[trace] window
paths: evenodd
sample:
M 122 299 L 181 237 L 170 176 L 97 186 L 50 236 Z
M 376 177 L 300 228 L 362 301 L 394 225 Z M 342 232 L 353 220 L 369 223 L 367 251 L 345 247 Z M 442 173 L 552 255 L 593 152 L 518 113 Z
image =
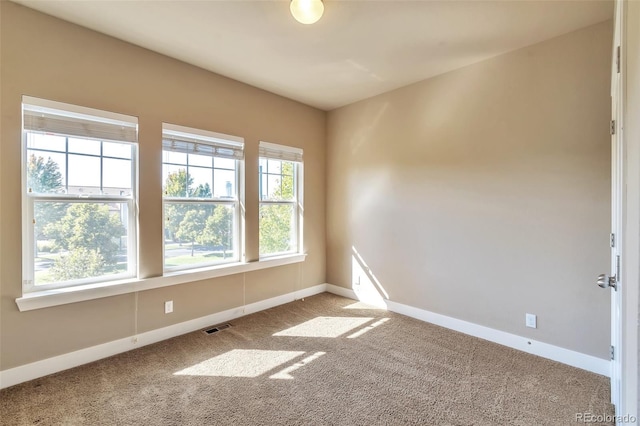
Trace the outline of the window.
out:
M 163 124 L 163 165 L 164 261 L 165 270 L 177 270 L 240 261 L 240 171 L 243 161 L 243 139 L 231 136 L 167 124 Z
M 285 254 L 298 252 L 301 245 L 302 213 L 302 149 L 261 142 L 259 148 L 259 251 L 261 257 Z
M 137 118 L 24 96 L 23 101 L 23 233 L 23 288 L 26 292 L 134 277 L 137 275 L 136 205 L 137 195 Z

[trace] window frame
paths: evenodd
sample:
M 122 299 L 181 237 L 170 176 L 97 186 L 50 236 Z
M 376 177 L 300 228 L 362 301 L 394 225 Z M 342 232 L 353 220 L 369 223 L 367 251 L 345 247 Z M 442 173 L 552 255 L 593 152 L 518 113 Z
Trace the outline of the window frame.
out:
M 293 207 L 292 220 L 292 232 L 296 233 L 292 240 L 295 244 L 295 248 L 292 250 L 263 254 L 259 243 L 258 251 L 260 260 L 303 253 L 304 206 L 303 202 L 304 198 L 304 174 L 303 149 L 294 147 L 262 141 L 259 142 L 258 174 L 258 184 L 259 188 L 258 195 L 258 215 L 263 205 L 289 205 Z M 292 200 L 263 200 L 260 189 L 262 186 L 261 179 L 260 160 L 273 160 L 293 163 L 293 184 L 294 196 Z M 260 217 L 258 217 L 258 237 L 260 234 Z
M 137 211 L 138 197 L 139 150 L 137 138 L 138 130 L 138 118 L 131 116 L 80 106 L 37 98 L 24 95 L 22 99 L 21 172 L 21 193 L 23 217 L 22 222 L 22 294 L 35 293 L 50 290 L 66 289 L 89 284 L 105 283 L 105 284 L 138 277 L 138 217 Z M 119 203 L 127 205 L 127 272 L 35 285 L 35 244 L 37 244 L 35 232 L 35 205 L 40 202 L 79 204 Z M 110 194 L 82 194 L 54 193 L 32 193 L 28 187 L 28 164 L 29 158 L 28 135 L 38 133 L 49 134 L 65 138 L 65 154 L 66 159 L 65 184 L 69 188 L 68 175 L 68 156 L 77 154 L 69 151 L 69 139 L 88 139 L 100 142 L 101 151 L 99 155 L 89 155 L 100 159 L 101 165 L 100 180 L 102 189 L 103 174 L 102 163 L 105 157 L 102 151 L 103 143 L 108 142 L 131 145 L 131 192 L 129 196 Z M 45 111 L 53 110 L 70 121 L 78 117 L 95 123 L 112 125 L 119 123 L 135 130 L 135 142 L 115 139 L 100 138 L 94 135 L 66 134 L 45 129 L 38 131 L 25 128 L 25 110 L 34 111 L 40 110 Z M 54 151 L 61 155 L 62 151 Z M 48 150 L 36 149 L 43 152 Z
M 244 217 L 242 213 L 244 202 L 244 139 L 236 136 L 194 128 L 167 123 L 162 123 L 163 157 L 162 161 L 163 175 L 162 211 L 163 265 L 164 274 L 195 271 L 215 267 L 222 267 L 226 265 L 245 261 L 244 244 Z M 164 190 L 164 168 L 165 164 L 176 166 L 176 164 L 164 162 L 164 137 L 184 139 L 197 144 L 213 146 L 218 144 L 234 146 L 243 153 L 242 158 L 235 158 L 235 176 L 234 183 L 236 191 L 233 199 L 218 197 L 213 197 L 213 180 L 211 189 L 212 193 L 212 198 L 188 197 L 166 197 Z M 233 223 L 232 250 L 235 256 L 219 261 L 181 265 L 167 267 L 166 260 L 166 208 L 167 204 L 196 204 L 232 206 L 234 218 Z M 216 168 L 213 158 L 229 158 L 212 155 L 212 174 Z M 188 176 L 188 154 L 186 171 Z M 206 168 L 202 166 L 193 167 Z

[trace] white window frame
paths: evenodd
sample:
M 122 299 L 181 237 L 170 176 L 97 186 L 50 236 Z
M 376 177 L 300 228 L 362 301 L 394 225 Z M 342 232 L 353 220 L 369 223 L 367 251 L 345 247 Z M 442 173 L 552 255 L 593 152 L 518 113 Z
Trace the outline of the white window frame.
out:
M 97 283 L 108 283 L 138 277 L 138 248 L 137 233 L 138 217 L 137 213 L 138 193 L 138 145 L 137 141 L 138 121 L 136 117 L 85 107 L 27 96 L 22 96 L 22 162 L 21 185 L 23 218 L 22 225 L 22 284 L 23 294 Z M 97 203 L 122 203 L 127 205 L 128 214 L 127 221 L 127 272 L 65 281 L 48 284 L 35 285 L 35 254 L 34 250 L 35 240 L 35 229 L 34 206 L 36 202 Z M 132 172 L 132 187 L 130 196 L 112 195 L 93 195 L 57 193 L 45 194 L 35 194 L 28 191 L 27 184 L 28 152 L 27 147 L 28 133 L 49 133 L 65 137 L 77 137 L 109 142 L 127 143 L 132 146 L 131 166 Z M 38 130 L 26 129 L 25 112 L 27 110 L 32 122 L 26 126 L 36 127 L 43 126 Z M 93 126 L 80 126 L 78 122 L 90 122 Z M 118 133 L 125 135 L 128 140 L 118 139 Z M 47 117 L 53 118 L 49 123 Z M 35 118 L 35 113 L 41 116 Z
M 287 251 L 265 254 L 260 253 L 259 247 L 259 259 L 264 259 L 300 253 L 303 253 L 304 205 L 304 174 L 303 149 L 295 147 L 262 141 L 259 142 L 259 159 L 267 159 L 284 161 L 288 161 L 294 163 L 294 183 L 293 187 L 294 191 L 294 196 L 293 200 L 265 200 L 259 199 L 258 212 L 262 205 L 291 205 L 293 208 L 293 222 L 292 227 L 295 234 L 295 249 Z M 261 178 L 260 173 L 258 173 L 259 187 Z M 259 193 L 259 198 L 263 195 Z
M 244 138 L 226 134 L 188 127 L 163 122 L 163 153 L 164 151 L 164 139 L 172 139 L 207 147 L 214 152 L 229 150 L 234 150 L 236 168 L 235 181 L 236 195 L 234 199 L 215 197 L 208 198 L 166 197 L 163 192 L 162 206 L 163 234 L 163 269 L 165 273 L 180 271 L 199 270 L 211 267 L 216 267 L 245 261 L 244 244 L 244 218 L 243 214 L 244 196 Z M 166 228 L 165 208 L 167 204 L 191 204 L 189 203 L 200 204 L 223 205 L 233 207 L 234 220 L 233 239 L 232 249 L 236 255 L 225 260 L 171 267 L 166 267 L 165 248 Z M 211 157 L 216 157 L 215 152 Z M 221 158 L 231 158 L 225 156 Z M 163 168 L 165 163 L 163 158 Z

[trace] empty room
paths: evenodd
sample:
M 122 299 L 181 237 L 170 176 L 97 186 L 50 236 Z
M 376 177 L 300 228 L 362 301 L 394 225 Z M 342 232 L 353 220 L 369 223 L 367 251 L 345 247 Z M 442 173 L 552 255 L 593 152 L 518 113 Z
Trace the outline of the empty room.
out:
M 638 424 L 638 371 L 640 231 L 640 2 L 618 0 L 250 1 L 1 0 L 0 13 L 0 423 L 4 425 L 501 425 Z

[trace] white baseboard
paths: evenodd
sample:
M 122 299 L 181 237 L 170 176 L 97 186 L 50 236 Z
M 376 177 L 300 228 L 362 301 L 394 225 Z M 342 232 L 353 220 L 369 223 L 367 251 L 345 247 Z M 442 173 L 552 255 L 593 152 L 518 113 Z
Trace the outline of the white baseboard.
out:
M 356 294 L 353 290 L 329 284 L 322 284 L 272 298 L 169 326 L 76 351 L 6 370 L 0 372 L 0 389 L 48 375 L 81 365 L 197 330 L 208 326 L 217 324 L 327 291 L 345 297 L 357 300 Z M 610 376 L 610 362 L 606 360 L 530 339 L 410 306 L 386 300 L 388 310 L 516 349 L 606 376 Z
M 326 292 L 326 283 L 314 286 L 279 296 L 202 317 L 132 336 L 57 356 L 6 370 L 0 372 L 0 389 L 38 378 L 101 359 L 194 331 L 267 309 L 317 294 Z
M 610 361 L 535 340 L 450 317 L 388 300 L 384 300 L 388 310 L 466 334 L 539 356 L 605 376 L 610 377 Z M 330 284 L 326 284 L 327 291 L 345 297 L 358 300 L 357 295 L 353 290 Z

